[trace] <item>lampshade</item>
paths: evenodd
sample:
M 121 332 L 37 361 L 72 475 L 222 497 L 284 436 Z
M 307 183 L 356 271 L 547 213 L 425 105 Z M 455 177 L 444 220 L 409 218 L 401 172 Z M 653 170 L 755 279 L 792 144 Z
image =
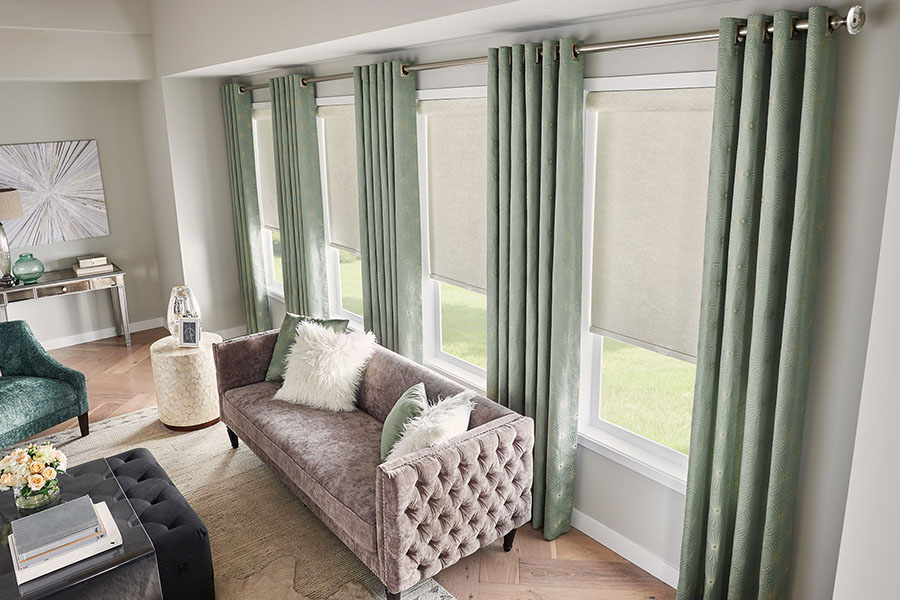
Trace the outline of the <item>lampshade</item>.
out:
M 23 213 L 19 194 L 18 190 L 10 188 L 0 188 L 0 221 L 21 217 Z

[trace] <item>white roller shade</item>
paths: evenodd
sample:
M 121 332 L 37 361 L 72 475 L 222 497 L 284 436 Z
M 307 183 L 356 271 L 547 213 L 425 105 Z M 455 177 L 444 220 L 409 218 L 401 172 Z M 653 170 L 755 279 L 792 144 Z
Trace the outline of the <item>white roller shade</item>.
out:
M 353 105 L 320 106 L 316 113 L 322 120 L 322 130 L 324 141 L 324 178 L 330 237 L 330 241 L 333 246 L 359 253 L 360 249 L 356 139 L 355 110 Z
M 262 225 L 268 229 L 279 230 L 279 223 L 275 170 L 271 108 L 253 109 L 253 118 L 255 134 L 255 150 L 257 186 L 262 213 L 261 218 Z
M 591 330 L 687 360 L 695 360 L 698 335 L 707 185 L 714 96 L 713 88 L 602 92 L 588 94 L 587 108 L 597 113 L 597 154 L 592 276 Z
M 433 278 L 481 292 L 486 290 L 486 162 L 487 127 L 486 98 L 468 98 L 447 100 L 426 100 L 418 102 L 418 112 L 426 117 L 425 131 L 427 146 L 427 179 L 430 273 Z

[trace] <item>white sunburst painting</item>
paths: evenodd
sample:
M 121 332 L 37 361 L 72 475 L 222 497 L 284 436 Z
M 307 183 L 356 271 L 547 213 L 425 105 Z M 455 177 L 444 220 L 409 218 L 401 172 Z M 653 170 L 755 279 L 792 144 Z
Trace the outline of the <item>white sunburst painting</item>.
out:
M 4 223 L 11 247 L 23 247 L 110 235 L 96 139 L 53 142 L 0 145 L 0 186 L 19 190 L 23 212 L 22 216 Z

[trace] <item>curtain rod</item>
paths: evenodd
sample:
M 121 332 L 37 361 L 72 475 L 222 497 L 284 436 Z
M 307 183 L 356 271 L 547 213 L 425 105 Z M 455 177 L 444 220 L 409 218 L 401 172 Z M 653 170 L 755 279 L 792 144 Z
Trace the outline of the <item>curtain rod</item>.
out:
M 575 47 L 575 54 L 587 54 L 607 51 L 712 41 L 718 40 L 721 31 L 715 29 L 679 34 L 657 36 L 616 41 L 586 44 Z M 845 27 L 851 35 L 859 34 L 866 20 L 864 8 L 858 5 L 851 7 L 845 17 L 835 15 L 830 18 L 829 27 L 833 32 Z M 474 57 L 417 64 L 410 64 L 403 67 L 405 73 L 459 66 L 487 63 L 487 56 Z M 347 72 L 331 75 L 306 77 L 301 80 L 305 85 L 322 82 L 353 78 L 353 72 Z M 268 88 L 269 84 L 256 84 L 239 86 L 240 93 L 252 90 Z M 796 30 L 809 30 L 809 20 L 801 19 L 794 24 Z M 747 34 L 747 26 L 741 26 L 737 32 L 737 40 L 742 40 Z M 766 31 L 774 33 L 774 24 L 769 24 Z

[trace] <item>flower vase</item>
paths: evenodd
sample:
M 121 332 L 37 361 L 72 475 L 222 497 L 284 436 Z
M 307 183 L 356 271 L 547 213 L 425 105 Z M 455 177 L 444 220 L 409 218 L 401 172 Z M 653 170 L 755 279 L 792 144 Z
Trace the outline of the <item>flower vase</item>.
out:
M 22 253 L 12 268 L 12 272 L 15 277 L 25 284 L 30 284 L 35 282 L 44 274 L 44 264 L 30 253 Z
M 43 493 L 33 493 L 27 496 L 21 494 L 22 488 L 14 488 L 14 495 L 15 503 L 20 513 L 25 515 L 35 513 L 58 503 L 60 495 L 60 491 L 58 486 L 54 486 Z

